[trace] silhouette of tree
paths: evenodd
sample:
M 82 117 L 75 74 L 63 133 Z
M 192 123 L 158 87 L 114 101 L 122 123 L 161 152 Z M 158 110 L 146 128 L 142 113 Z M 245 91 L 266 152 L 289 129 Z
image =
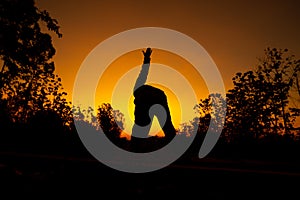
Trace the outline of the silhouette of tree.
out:
M 274 122 L 273 126 L 276 132 L 283 132 L 281 133 L 289 134 L 298 111 L 296 108 L 289 108 L 289 102 L 292 88 L 296 85 L 298 86 L 298 77 L 297 75 L 300 71 L 300 60 L 295 59 L 295 56 L 288 54 L 288 49 L 267 48 L 265 51 L 265 56 L 261 59 L 256 73 L 263 76 L 268 84 L 272 95 L 270 95 L 270 106 L 273 111 L 279 111 L 272 113 L 274 117 Z
M 119 110 L 113 110 L 113 114 L 115 121 L 120 129 L 122 130 L 120 131 L 124 130 L 125 126 L 125 121 L 124 114 Z
M 199 104 L 197 104 L 194 108 L 199 115 L 198 124 L 198 132 L 204 134 L 208 131 L 208 127 L 211 126 L 211 131 L 216 131 L 222 128 L 222 119 L 224 119 L 226 115 L 226 102 L 224 98 L 223 98 L 221 94 L 210 94 L 207 98 L 203 99 L 200 100 Z M 195 122 L 196 119 L 192 120 Z
M 98 125 L 97 118 L 94 114 L 94 109 L 91 107 L 86 108 L 88 109 L 83 109 L 79 106 L 73 106 L 72 108 L 73 118 L 74 120 L 88 123 L 94 127 L 97 128 Z
M 295 60 L 294 56 L 284 55 L 288 50 L 275 49 L 266 48 L 265 53 L 265 57 L 259 60 L 258 66 L 256 70 L 243 73 L 237 73 L 233 79 L 234 88 L 227 92 L 227 103 L 228 107 L 226 125 L 226 132 L 228 132 L 234 137 L 236 136 L 245 140 L 256 139 L 274 134 L 289 134 L 294 124 L 296 117 L 299 116 L 299 109 L 290 107 L 289 102 L 290 92 L 292 87 L 296 82 L 296 77 L 299 70 L 299 60 Z
M 184 157 L 189 156 L 187 157 L 194 156 L 198 156 L 199 150 L 206 135 L 210 126 L 210 134 L 214 134 L 214 131 L 222 131 L 223 120 L 226 116 L 226 103 L 225 98 L 223 98 L 221 94 L 211 94 L 206 98 L 200 100 L 199 104 L 195 105 L 194 109 L 197 114 L 198 112 L 198 117 L 196 117 L 192 120 L 186 123 L 181 124 L 179 130 L 179 134 L 189 137 L 192 133 L 196 134 L 193 142 L 188 151 L 186 152 Z M 223 135 L 222 134 L 220 140 L 225 141 L 228 138 Z
M 272 110 L 267 106 L 270 94 L 269 85 L 265 81 L 263 76 L 257 76 L 253 71 L 249 71 L 243 74 L 238 72 L 233 79 L 234 89 L 229 90 L 227 94 L 227 105 L 228 105 L 226 125 L 226 130 L 231 136 L 245 140 L 250 140 L 257 139 L 267 131 L 268 131 L 271 123 Z M 264 130 L 266 126 L 267 130 Z
M 116 141 L 120 139 L 120 135 L 122 131 L 124 120 L 124 115 L 119 111 L 115 111 L 109 103 L 103 103 L 98 109 L 97 118 L 100 126 L 104 133 L 110 140 L 115 141 Z
M 63 36 L 60 32 L 57 20 L 51 18 L 48 12 L 40 10 L 36 7 L 33 0 L 17 0 L 13 1 L 7 0 L 3 0 L 0 5 L 1 9 L 0 27 L 1 33 L 1 43 L 0 57 L 3 62 L 0 71 L 0 97 L 2 106 L 6 107 L 11 120 L 24 122 L 38 111 L 45 109 L 50 109 L 58 113 L 61 117 L 65 119 L 66 126 L 71 123 L 70 115 L 71 111 L 67 101 L 64 97 L 66 94 L 63 90 L 60 78 L 54 74 L 54 62 L 51 60 L 55 53 L 55 50 L 52 44 L 51 36 L 47 33 L 42 32 L 41 22 L 43 22 L 49 31 L 53 32 L 59 37 Z

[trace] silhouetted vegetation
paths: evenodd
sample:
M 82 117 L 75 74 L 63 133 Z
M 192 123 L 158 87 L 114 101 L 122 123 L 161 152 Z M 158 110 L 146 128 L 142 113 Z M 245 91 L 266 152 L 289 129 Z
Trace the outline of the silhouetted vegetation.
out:
M 289 55 L 287 50 L 275 49 L 266 48 L 265 53 L 265 57 L 260 60 L 258 66 L 255 70 L 242 73 L 237 73 L 235 77 L 233 78 L 234 88 L 228 91 L 227 99 L 228 105 L 228 117 L 227 128 L 230 133 L 239 135 L 239 137 L 247 137 L 251 139 L 265 138 L 274 135 L 285 135 L 289 137 L 294 137 L 295 135 L 293 131 L 296 117 L 299 117 L 299 108 L 292 107 L 289 103 L 289 98 L 291 95 L 292 88 L 296 83 L 297 74 L 299 74 L 300 65 L 300 61 Z
M 183 196 L 188 199 L 198 197 L 206 199 L 222 199 L 236 197 L 240 199 L 253 199 L 260 198 L 269 199 L 273 197 L 286 199 L 290 196 L 297 195 L 300 163 L 300 127 L 296 122 L 300 114 L 299 104 L 300 90 L 299 82 L 300 62 L 285 49 L 267 48 L 264 57 L 260 59 L 257 67 L 250 71 L 237 73 L 233 78 L 233 88 L 227 92 L 226 99 L 219 94 L 210 94 L 206 99 L 201 99 L 194 109 L 199 115 L 190 121 L 182 124 L 177 132 L 177 136 L 185 139 L 195 133 L 195 139 L 190 147 L 181 158 L 169 167 L 150 173 L 138 174 L 122 173 L 101 164 L 92 157 L 81 142 L 74 123 L 94 133 L 105 134 L 110 141 L 125 150 L 137 152 L 149 152 L 159 149 L 169 142 L 167 138 L 157 136 L 141 139 L 133 149 L 131 141 L 120 137 L 124 126 L 124 116 L 121 111 L 115 109 L 108 103 L 104 103 L 99 106 L 96 115 L 91 107 L 85 109 L 67 102 L 61 78 L 55 72 L 55 66 L 52 60 L 55 53 L 50 34 L 62 37 L 57 21 L 50 17 L 49 13 L 36 7 L 33 0 L 1 0 L 0 5 L 0 173 L 0 185 L 1 195 L 10 198 L 28 195 L 42 197 L 63 197 L 65 194 L 68 199 L 80 195 L 103 196 L 112 198 L 151 199 L 164 197 Z M 216 146 L 206 158 L 200 160 L 197 156 L 210 124 L 214 124 L 212 132 L 221 128 L 220 121 L 225 116 L 224 128 Z M 146 62 L 150 62 L 147 57 Z
M 233 78 L 233 88 L 228 91 L 226 95 L 226 103 L 219 94 L 211 94 L 208 98 L 201 100 L 199 104 L 195 107 L 199 113 L 199 118 L 195 119 L 189 123 L 183 124 L 183 130 L 198 128 L 196 139 L 192 147 L 195 154 L 199 149 L 202 141 L 208 129 L 209 124 L 212 118 L 212 124 L 224 115 L 224 109 L 227 103 L 227 108 L 224 128 L 219 142 L 214 151 L 219 154 L 230 156 L 234 155 L 241 158 L 246 157 L 258 158 L 258 157 L 278 159 L 283 157 L 287 158 L 289 157 L 294 158 L 298 156 L 300 140 L 300 127 L 297 127 L 296 120 L 300 115 L 300 101 L 298 79 L 300 71 L 300 60 L 295 59 L 295 56 L 289 54 L 287 49 L 266 48 L 265 52 L 265 56 L 259 60 L 258 66 L 253 70 L 242 73 L 237 73 Z M 212 102 L 214 103 L 216 109 L 212 110 Z M 297 100 L 292 104 L 290 99 Z
M 67 94 L 64 90 L 61 83 L 61 78 L 54 73 L 55 69 L 54 63 L 52 59 L 55 54 L 55 50 L 52 44 L 51 36 L 47 33 L 42 32 L 44 25 L 50 32 L 54 32 L 59 37 L 63 37 L 59 30 L 58 22 L 54 19 L 52 19 L 47 11 L 39 10 L 35 5 L 34 0 L 25 0 L 15 1 L 5 0 L 1 2 L 1 16 L 0 20 L 1 38 L 1 51 L 0 56 L 2 65 L 0 71 L 0 113 L 1 145 L 2 147 L 14 144 L 18 149 L 24 146 L 31 149 L 37 146 L 46 149 L 59 148 L 55 143 L 61 143 L 65 138 L 66 131 L 69 131 L 72 123 L 72 116 L 70 104 L 65 98 Z
M 50 34 L 42 32 L 43 26 L 56 35 L 62 38 L 57 21 L 51 18 L 48 12 L 39 10 L 35 5 L 33 0 L 14 1 L 5 0 L 1 2 L 1 16 L 0 20 L 1 38 L 0 101 L 0 135 L 1 151 L 27 151 L 45 153 L 88 155 L 77 134 L 74 120 L 84 125 L 99 131 L 99 127 L 112 142 L 125 149 L 130 150 L 130 141 L 120 137 L 124 124 L 124 115 L 107 103 L 100 105 L 96 117 L 93 109 L 81 110 L 83 108 L 72 106 L 66 99 L 67 94 L 62 87 L 61 78 L 55 74 L 55 67 L 52 59 L 55 53 Z M 196 128 L 196 137 L 186 156 L 195 157 L 197 154 L 211 122 L 217 125 L 226 113 L 226 118 L 222 134 L 216 147 L 210 155 L 215 156 L 230 156 L 238 158 L 249 156 L 255 158 L 264 154 L 268 157 L 284 152 L 294 159 L 300 146 L 300 131 L 295 122 L 300 115 L 299 102 L 299 80 L 300 62 L 285 49 L 267 48 L 264 57 L 260 59 L 256 68 L 250 71 L 237 73 L 233 78 L 233 88 L 228 91 L 225 100 L 220 94 L 211 94 L 205 99 L 201 99 L 194 109 L 198 112 L 199 117 L 183 124 L 177 132 L 183 137 L 189 137 Z M 151 137 L 140 144 L 145 151 L 155 150 L 166 144 L 165 137 Z M 296 98 L 296 104 L 291 104 L 291 98 Z M 227 110 L 225 114 L 225 106 L 227 106 Z M 211 104 L 215 105 L 213 110 Z

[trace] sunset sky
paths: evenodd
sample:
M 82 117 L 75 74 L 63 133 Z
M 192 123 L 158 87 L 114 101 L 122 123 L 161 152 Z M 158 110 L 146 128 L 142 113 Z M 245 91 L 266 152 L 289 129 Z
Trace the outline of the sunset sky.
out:
M 180 0 L 156 0 L 150 1 L 132 0 L 128 1 L 122 0 L 117 1 L 111 0 L 87 0 L 83 1 L 75 0 L 37 0 L 37 6 L 41 9 L 45 9 L 49 11 L 52 17 L 58 20 L 63 35 L 61 39 L 53 37 L 55 47 L 57 51 L 55 58 L 56 72 L 62 78 L 63 84 L 71 100 L 73 86 L 77 71 L 88 54 L 102 41 L 116 34 L 126 30 L 142 27 L 160 27 L 172 29 L 186 34 L 203 46 L 210 55 L 218 67 L 224 81 L 226 89 L 230 89 L 232 85 L 232 78 L 236 72 L 249 70 L 253 68 L 257 62 L 257 58 L 263 55 L 263 50 L 267 47 L 288 48 L 298 59 L 300 55 L 300 11 L 300 1 L 295 0 L 281 1 L 222 1 Z M 152 62 L 162 63 L 178 69 L 183 68 L 192 69 L 189 64 L 177 56 L 160 50 L 153 53 Z M 119 65 L 123 64 L 122 69 L 124 73 L 132 68 L 139 66 L 142 62 L 142 55 L 140 51 L 134 51 L 117 59 L 109 69 L 115 72 Z M 207 89 L 200 77 L 187 77 L 197 91 L 197 98 L 207 97 Z M 107 96 L 96 100 L 97 102 L 108 101 L 110 92 L 106 92 Z M 170 97 L 173 107 L 180 101 L 174 97 Z M 173 109 L 173 114 L 177 120 L 180 114 Z M 116 75 L 116 78 L 111 79 L 114 84 L 120 76 Z M 107 91 L 114 87 L 108 84 Z

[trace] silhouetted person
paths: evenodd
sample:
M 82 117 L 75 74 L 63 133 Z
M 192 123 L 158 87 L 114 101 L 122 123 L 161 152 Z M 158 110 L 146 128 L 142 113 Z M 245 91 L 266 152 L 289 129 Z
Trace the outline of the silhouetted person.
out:
M 156 116 L 163 131 L 164 131 L 165 139 L 169 142 L 176 135 L 176 131 L 172 123 L 171 118 L 170 111 L 168 105 L 167 98 L 164 92 L 161 90 L 152 86 L 145 84 L 146 82 L 150 66 L 150 57 L 152 52 L 151 48 L 147 48 L 146 52 L 143 50 L 144 58 L 143 65 L 135 84 L 134 89 L 134 98 L 135 109 L 134 113 L 135 117 L 135 122 L 132 131 L 132 135 L 131 140 L 134 147 L 136 143 L 143 141 L 147 138 L 151 127 L 154 115 Z M 165 112 L 160 109 L 154 109 L 149 113 L 151 107 L 156 104 L 159 104 L 164 108 Z

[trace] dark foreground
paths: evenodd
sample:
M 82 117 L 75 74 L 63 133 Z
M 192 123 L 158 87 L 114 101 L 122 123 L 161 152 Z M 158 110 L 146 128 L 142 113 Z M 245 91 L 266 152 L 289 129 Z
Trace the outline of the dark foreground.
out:
M 223 160 L 206 158 L 201 160 L 180 161 L 173 164 L 166 168 L 154 172 L 141 174 L 132 174 L 121 172 L 108 168 L 92 158 L 67 158 L 56 156 L 23 154 L 8 152 L 2 152 L 0 155 L 0 186 L 1 196 L 10 199 L 14 197 L 38 197 L 39 199 L 52 198 L 58 199 L 65 198 L 83 197 L 85 199 L 113 199 L 117 198 L 132 199 L 160 199 L 164 198 L 183 199 L 291 199 L 299 199 L 300 173 L 299 163 L 270 162 L 247 160 Z

